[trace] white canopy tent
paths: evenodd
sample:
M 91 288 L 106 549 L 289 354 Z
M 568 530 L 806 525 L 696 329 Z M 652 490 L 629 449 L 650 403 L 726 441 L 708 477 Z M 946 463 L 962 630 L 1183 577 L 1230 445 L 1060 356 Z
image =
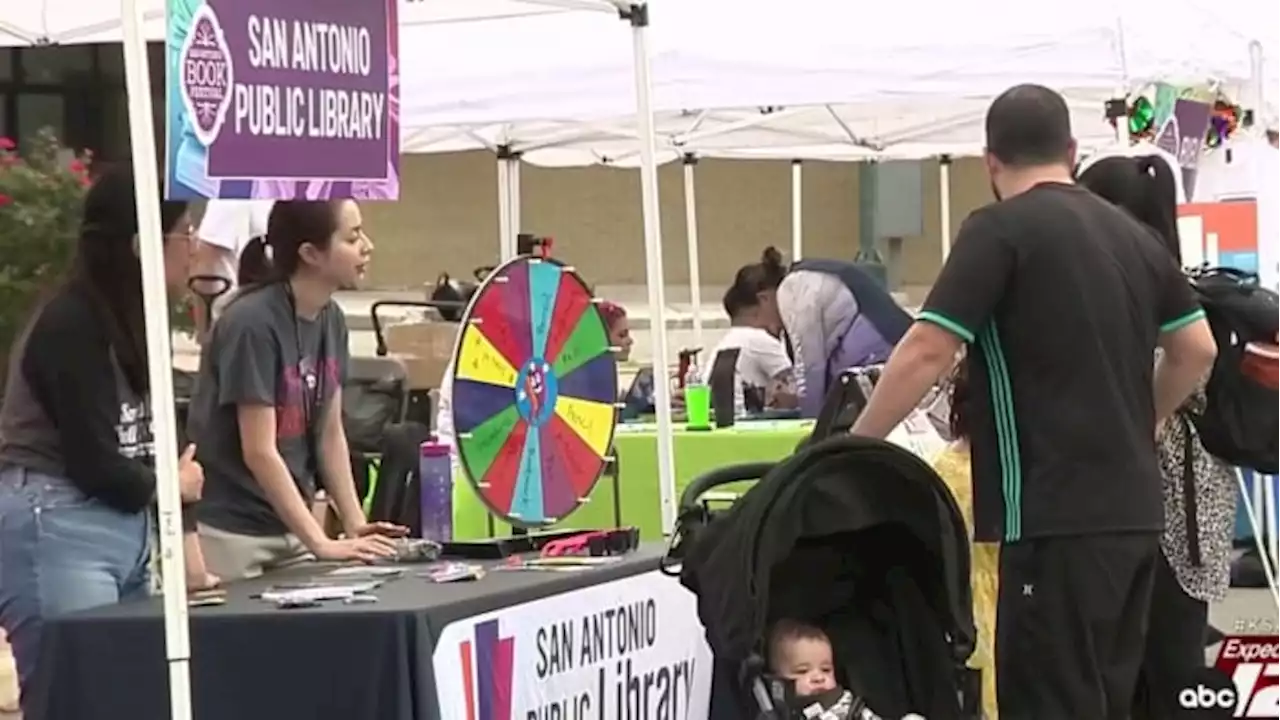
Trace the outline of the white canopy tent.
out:
M 163 232 L 159 222 L 160 179 L 158 175 L 146 41 L 163 37 L 162 0 L 121 0 L 119 6 L 102 6 L 86 0 L 45 0 L 6 10 L 0 25 L 0 46 L 31 44 L 123 41 L 132 146 L 134 150 L 148 354 L 156 447 L 177 447 L 171 367 L 170 333 L 163 267 Z M 634 69 L 630 84 L 635 94 L 637 150 L 639 154 L 649 295 L 660 327 L 665 325 L 658 196 L 647 43 L 648 11 L 643 2 L 632 3 L 616 0 L 402 0 L 402 26 L 421 27 L 444 23 L 460 27 L 472 20 L 550 15 L 575 10 L 596 11 L 625 19 L 631 29 L 631 53 Z M 166 645 L 172 718 L 186 720 L 192 717 L 189 669 L 190 654 L 176 456 L 159 452 L 156 459 L 165 608 Z M 669 386 L 657 383 L 659 470 L 663 493 L 664 527 L 671 528 L 674 514 L 674 489 Z M 665 356 L 665 333 L 655 334 L 655 351 Z
M 89 0 L 30 0 L 26 2 L 7 3 L 0 18 L 0 46 L 83 44 L 105 42 L 120 42 L 124 36 L 121 14 L 114 3 Z M 401 27 L 566 13 L 578 10 L 616 12 L 618 7 L 606 0 L 400 0 L 399 10 Z M 141 14 L 140 31 L 146 40 L 164 39 L 165 0 L 135 0 Z
M 793 160 L 793 258 L 801 256 L 800 186 L 803 159 L 862 161 L 974 155 L 981 151 L 983 115 L 991 98 L 1016 82 L 1039 82 L 1059 89 L 1070 103 L 1077 139 L 1085 150 L 1114 143 L 1117 134 L 1103 116 L 1104 102 L 1156 80 L 1186 83 L 1220 82 L 1235 90 L 1257 72 L 1247 24 L 1222 20 L 1199 0 L 1178 0 L 1176 9 L 1156 15 L 1095 0 L 1081 0 L 1049 26 L 1037 8 L 1016 0 L 985 0 L 981 5 L 937 6 L 924 13 L 909 3 L 869 5 L 825 0 L 796 0 L 783 12 L 764 0 L 706 0 L 660 6 L 653 47 L 655 114 L 659 162 L 704 157 Z M 606 35 L 574 25 L 594 18 L 554 17 L 499 23 L 504 46 L 531 49 L 526 53 L 499 53 L 460 32 L 422 34 L 406 70 L 403 145 L 405 152 L 438 152 L 485 148 L 499 151 L 503 188 L 517 191 L 520 160 L 543 166 L 634 165 L 637 160 L 630 98 L 617 90 L 626 61 Z M 692 302 L 700 309 L 696 204 L 686 196 Z M 1263 15 L 1262 0 L 1251 0 L 1230 10 L 1235 18 Z M 685 163 L 685 194 L 694 192 L 694 163 Z M 1272 64 L 1280 53 L 1280 40 L 1268 38 Z M 949 164 L 942 162 L 940 184 L 949 187 Z M 943 207 L 943 236 L 949 238 L 949 207 Z M 701 335 L 701 318 L 694 312 L 695 335 Z
M 1074 4 L 1071 16 L 1054 19 L 1051 28 L 1035 9 L 1011 0 L 985 0 L 980 7 L 940 7 L 922 15 L 908 3 L 869 7 L 830 0 L 798 0 L 781 13 L 762 6 L 763 0 L 708 0 L 660 5 L 653 49 L 656 124 L 670 145 L 667 160 L 686 150 L 702 153 L 780 146 L 863 145 L 889 150 L 893 144 L 913 143 L 907 154 L 929 153 L 929 143 L 974 148 L 973 126 L 991 97 L 1018 81 L 1050 85 L 1082 105 L 1102 101 L 1142 83 L 1163 79 L 1193 84 L 1217 79 L 1232 84 L 1250 76 L 1249 41 L 1273 47 L 1280 38 L 1256 37 L 1202 9 L 1200 0 L 1179 0 L 1177 9 L 1157 16 L 1089 0 Z M 510 146 L 536 165 L 632 163 L 626 119 L 632 100 L 618 90 L 617 77 L 627 72 L 626 60 L 604 36 L 569 25 L 591 18 L 539 18 L 499 24 L 503 45 L 530 51 L 500 54 L 454 30 L 419 36 L 422 42 L 408 51 L 413 62 L 406 70 L 405 151 L 412 152 Z M 1094 109 L 1082 133 L 1104 137 L 1110 132 Z M 944 137 L 930 137 L 940 123 L 948 128 Z M 1236 6 L 1231 12 L 1248 17 L 1250 9 Z

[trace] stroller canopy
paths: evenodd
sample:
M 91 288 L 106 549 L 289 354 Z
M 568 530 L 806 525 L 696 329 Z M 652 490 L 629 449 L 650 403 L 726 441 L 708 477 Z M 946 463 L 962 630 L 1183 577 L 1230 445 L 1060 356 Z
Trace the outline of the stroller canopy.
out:
M 883 565 L 879 570 L 910 573 L 945 632 L 956 663 L 962 663 L 971 655 L 975 640 L 970 585 L 968 539 L 963 517 L 945 484 L 928 465 L 912 453 L 888 442 L 847 436 L 825 440 L 776 465 L 729 510 L 699 528 L 695 519 L 697 497 L 689 498 L 682 508 L 682 582 L 698 596 L 699 614 L 718 660 L 746 661 L 756 650 L 769 621 L 802 605 L 813 609 L 807 619 L 835 610 L 857 589 L 840 585 L 848 582 L 850 564 Z M 838 541 L 855 533 L 865 541 L 849 547 Z

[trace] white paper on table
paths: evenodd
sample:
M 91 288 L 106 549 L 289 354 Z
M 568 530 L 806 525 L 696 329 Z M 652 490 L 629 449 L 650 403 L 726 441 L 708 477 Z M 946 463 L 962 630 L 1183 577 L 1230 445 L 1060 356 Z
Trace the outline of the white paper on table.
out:
M 380 582 L 366 582 L 326 585 L 319 585 L 310 587 L 269 590 L 262 593 L 261 599 L 270 602 L 318 602 L 330 600 L 344 600 L 358 594 L 369 593 L 380 586 Z
M 325 574 L 329 577 L 347 579 L 356 579 L 377 578 L 382 579 L 399 577 L 405 573 L 405 569 L 397 567 L 373 567 L 365 565 L 338 567 Z

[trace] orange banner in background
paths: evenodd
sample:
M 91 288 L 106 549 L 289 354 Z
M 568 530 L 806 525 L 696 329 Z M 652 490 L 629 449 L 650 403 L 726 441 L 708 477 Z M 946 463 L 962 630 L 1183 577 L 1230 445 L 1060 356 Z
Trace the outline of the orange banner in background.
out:
M 1209 203 L 1193 203 L 1180 205 L 1178 209 L 1180 242 L 1184 266 L 1195 266 L 1207 262 L 1212 265 L 1224 265 L 1252 272 L 1258 270 L 1258 226 L 1257 203 L 1251 200 Z

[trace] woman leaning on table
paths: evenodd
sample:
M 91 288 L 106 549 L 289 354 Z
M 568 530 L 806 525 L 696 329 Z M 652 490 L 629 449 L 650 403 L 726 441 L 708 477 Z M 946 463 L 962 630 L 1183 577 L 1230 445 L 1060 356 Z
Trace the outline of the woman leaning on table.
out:
M 43 622 L 50 617 L 148 595 L 156 480 L 149 394 L 134 179 L 127 167 L 105 172 L 87 192 L 72 270 L 37 309 L 12 349 L 0 419 L 0 621 L 9 636 L 23 689 L 31 680 L 38 664 Z M 185 203 L 163 202 L 161 207 L 166 281 L 170 292 L 184 293 L 191 250 L 191 233 Z M 182 499 L 188 503 L 199 498 L 204 477 L 189 448 L 179 464 Z M 216 582 L 205 571 L 193 533 L 186 536 L 188 584 L 206 586 Z
M 1158 432 L 1157 451 L 1163 479 L 1165 526 L 1161 539 L 1161 556 L 1152 595 L 1147 643 L 1134 718 L 1164 720 L 1182 711 L 1170 704 L 1196 668 L 1204 667 L 1209 603 L 1224 599 L 1230 584 L 1230 557 L 1236 511 L 1235 475 L 1230 466 L 1205 451 L 1188 416 L 1204 407 L 1205 395 L 1203 385 Z M 1173 168 L 1161 156 L 1103 158 L 1088 166 L 1077 179 L 1081 185 L 1128 212 L 1152 228 L 1171 254 L 1181 262 L 1176 213 L 1177 189 Z M 1190 516 L 1184 500 L 1189 496 L 1195 503 L 1194 517 Z M 1186 481 L 1193 485 L 1184 492 Z
M 760 261 L 740 268 L 730 289 L 740 297 L 755 297 L 763 324 L 776 334 L 785 334 L 794 358 L 796 388 L 802 417 L 816 417 L 833 382 L 841 370 L 884 362 L 911 323 L 910 317 L 883 286 L 854 263 L 840 260 L 806 259 L 786 267 L 779 251 L 773 247 L 766 247 Z
M 188 428 L 208 477 L 198 512 L 200 541 L 211 570 L 226 579 L 250 577 L 310 558 L 373 561 L 395 553 L 391 537 L 405 535 L 406 529 L 385 523 L 368 523 L 356 494 L 341 413 L 343 383 L 349 358 L 348 336 L 343 312 L 333 297 L 338 290 L 355 286 L 363 275 L 373 248 L 363 229 L 360 208 L 354 200 L 276 202 L 268 219 L 266 246 L 270 272 L 261 282 L 242 288 L 223 309 L 203 346 L 197 389 L 191 405 Z M 310 508 L 321 484 L 335 504 L 346 534 L 341 539 L 328 538 Z

